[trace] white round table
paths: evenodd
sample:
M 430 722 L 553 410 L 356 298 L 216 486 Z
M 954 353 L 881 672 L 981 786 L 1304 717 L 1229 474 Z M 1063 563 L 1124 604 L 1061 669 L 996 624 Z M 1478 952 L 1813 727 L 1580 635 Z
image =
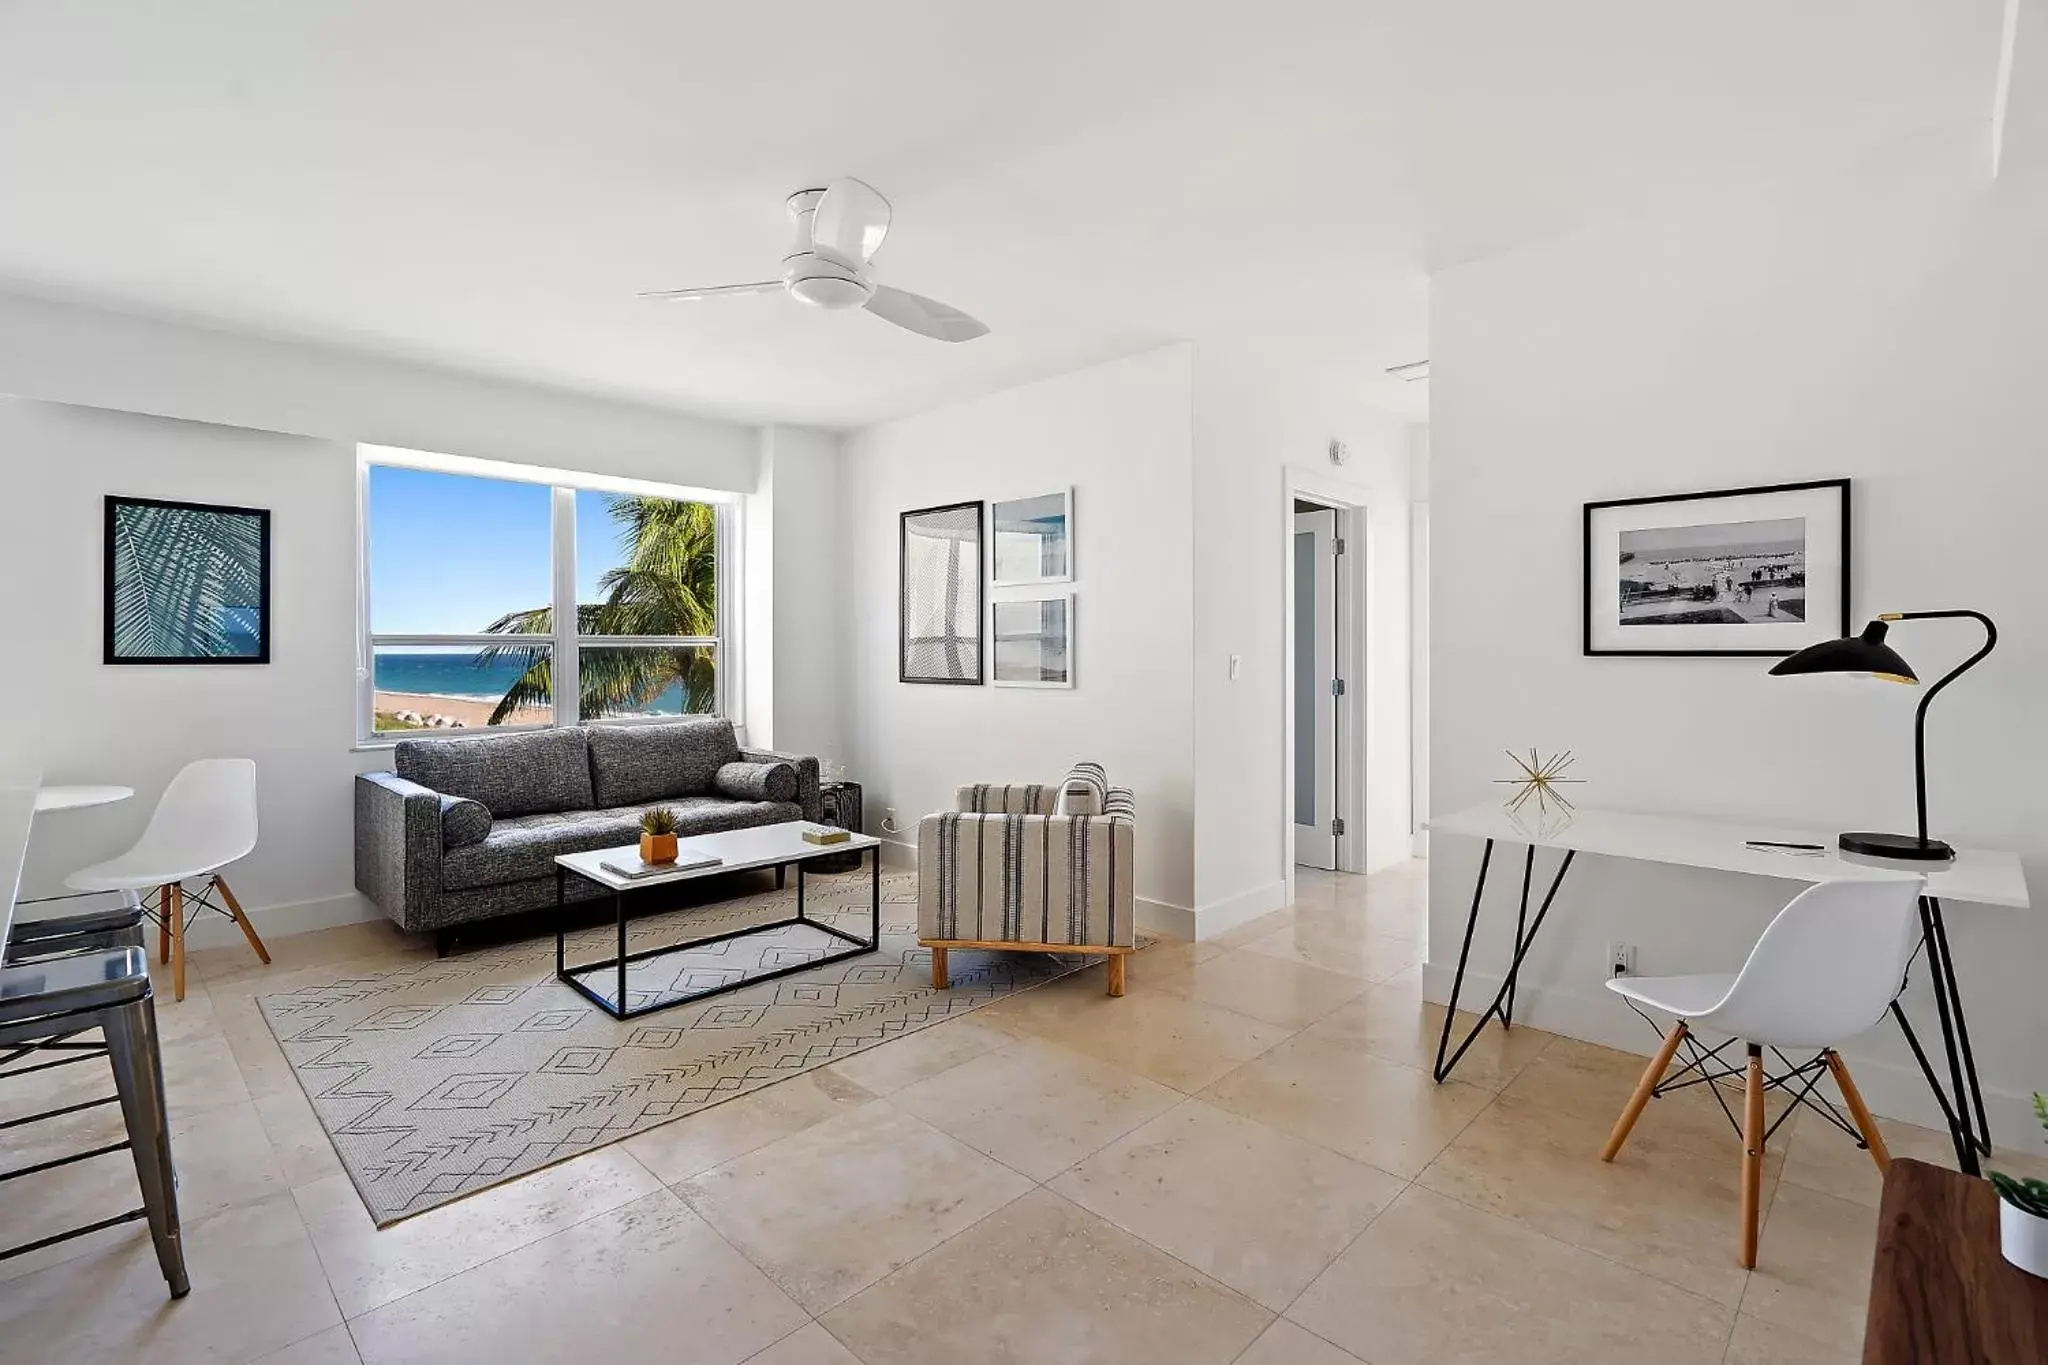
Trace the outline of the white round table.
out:
M 133 797 L 134 788 L 117 785 L 62 785 L 40 787 L 37 792 L 34 808 L 37 813 L 84 808 L 115 803 Z

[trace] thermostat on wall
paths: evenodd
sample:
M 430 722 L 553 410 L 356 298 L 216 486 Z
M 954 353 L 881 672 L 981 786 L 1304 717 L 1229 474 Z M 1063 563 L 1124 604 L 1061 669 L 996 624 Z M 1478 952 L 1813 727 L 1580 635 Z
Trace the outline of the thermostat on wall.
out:
M 1348 462 L 1349 454 L 1348 446 L 1340 439 L 1332 438 L 1328 444 L 1328 456 L 1331 463 L 1336 466 L 1341 466 Z

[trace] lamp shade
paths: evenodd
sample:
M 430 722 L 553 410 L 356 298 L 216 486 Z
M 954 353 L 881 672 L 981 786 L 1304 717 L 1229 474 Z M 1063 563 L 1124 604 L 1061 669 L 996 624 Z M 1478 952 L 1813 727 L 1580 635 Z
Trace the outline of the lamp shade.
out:
M 1869 622 L 1860 635 L 1827 641 L 1810 646 L 1781 660 L 1768 671 L 1774 676 L 1841 673 L 1871 676 L 1889 681 L 1911 684 L 1919 682 L 1917 676 L 1904 659 L 1885 643 L 1888 627 L 1883 620 Z

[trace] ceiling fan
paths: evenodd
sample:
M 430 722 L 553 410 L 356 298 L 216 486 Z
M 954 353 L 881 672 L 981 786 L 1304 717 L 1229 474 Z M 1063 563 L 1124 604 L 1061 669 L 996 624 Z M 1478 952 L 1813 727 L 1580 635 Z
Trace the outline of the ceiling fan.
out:
M 889 231 L 892 214 L 888 200 L 867 183 L 849 177 L 838 179 L 825 189 L 805 189 L 790 196 L 785 206 L 796 227 L 796 238 L 784 259 L 781 279 L 710 287 L 642 292 L 642 298 L 677 300 L 783 291 L 812 306 L 835 311 L 858 306 L 902 328 L 943 341 L 961 343 L 987 334 L 986 325 L 947 304 L 875 282 L 869 262 Z

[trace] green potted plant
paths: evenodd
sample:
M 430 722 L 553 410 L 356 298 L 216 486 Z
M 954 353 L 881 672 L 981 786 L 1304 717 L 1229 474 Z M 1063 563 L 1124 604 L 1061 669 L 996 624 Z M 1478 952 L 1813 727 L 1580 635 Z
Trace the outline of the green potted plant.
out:
M 2001 1195 L 2001 1243 L 2004 1256 L 2010 1263 L 2032 1275 L 2048 1279 L 2048 1180 L 2015 1177 L 2001 1172 L 1990 1172 L 1989 1177 Z M 2044 1129 L 2048 1131 L 2048 1097 L 2036 1092 L 2033 1104 Z
M 674 807 L 658 806 L 647 810 L 641 818 L 640 855 L 643 862 L 652 865 L 672 863 L 678 859 L 678 841 L 679 815 Z

